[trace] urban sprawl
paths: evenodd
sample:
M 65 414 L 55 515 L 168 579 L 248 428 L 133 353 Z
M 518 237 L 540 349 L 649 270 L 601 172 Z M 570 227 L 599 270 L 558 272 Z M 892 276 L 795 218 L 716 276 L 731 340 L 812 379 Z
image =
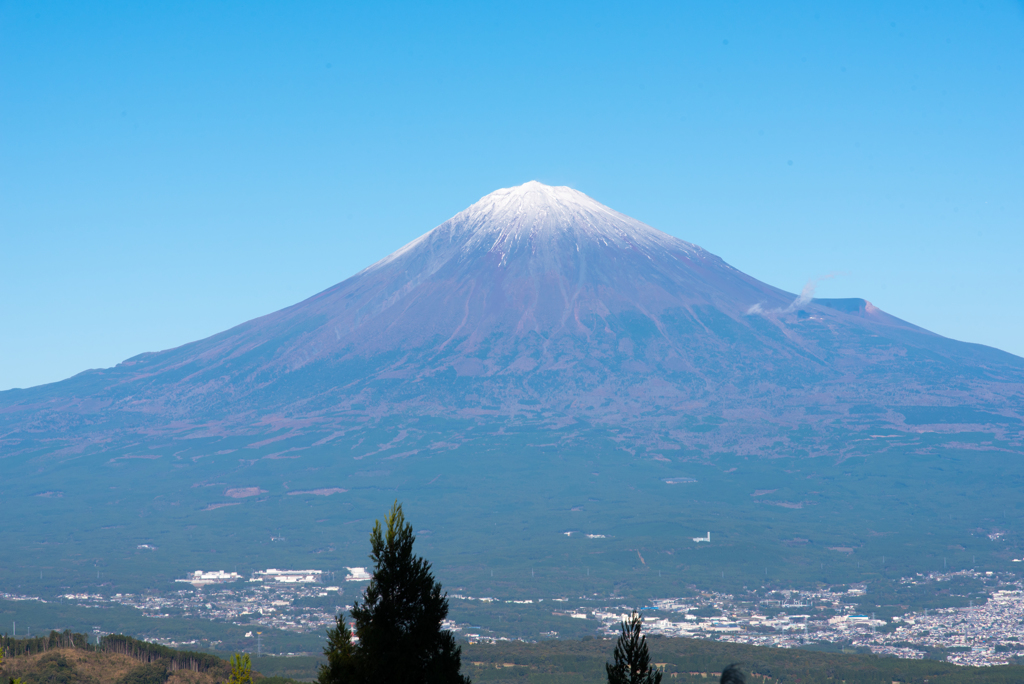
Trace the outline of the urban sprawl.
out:
M 885 620 L 856 610 L 867 588 L 861 584 L 837 590 L 759 590 L 740 596 L 703 591 L 691 597 L 658 599 L 643 607 L 645 631 L 650 635 L 679 636 L 788 648 L 829 643 L 882 655 L 911 658 L 943 656 L 947 661 L 963 665 L 1003 665 L 1024 654 L 1024 581 L 971 570 L 904 577 L 900 582 L 918 584 L 948 582 L 956 578 L 979 580 L 989 594 L 987 601 L 966 607 L 911 612 Z M 176 582 L 192 586 L 163 594 L 65 594 L 56 600 L 94 606 L 117 604 L 138 609 L 148 618 L 181 617 L 221 621 L 257 630 L 276 629 L 304 632 L 322 631 L 335 624 L 337 612 L 351 608 L 343 602 L 344 584 L 354 583 L 356 595 L 371 577 L 365 568 L 352 567 L 339 584 L 331 584 L 332 574 L 317 570 L 269 570 L 255 572 L 248 580 L 233 572 L 197 571 Z M 522 604 L 537 608 L 548 603 L 554 616 L 591 621 L 597 634 L 614 636 L 631 608 L 614 597 L 576 597 L 517 598 L 477 597 L 456 593 L 449 596 L 454 610 L 459 602 Z M 509 637 L 448 620 L 444 625 L 469 642 L 508 641 Z M 45 601 L 38 597 L 0 593 L 1 599 Z M 556 630 L 537 634 L 537 639 L 558 638 Z

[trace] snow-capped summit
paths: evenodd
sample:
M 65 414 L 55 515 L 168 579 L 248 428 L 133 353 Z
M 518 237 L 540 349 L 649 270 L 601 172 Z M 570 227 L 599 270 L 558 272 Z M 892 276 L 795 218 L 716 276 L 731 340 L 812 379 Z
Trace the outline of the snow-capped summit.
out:
M 494 234 L 499 240 L 520 239 L 537 236 L 548 232 L 594 238 L 601 238 L 615 242 L 638 242 L 696 249 L 693 245 L 681 241 L 606 206 L 577 190 L 564 186 L 548 186 L 533 180 L 522 185 L 498 190 L 487 195 L 438 228 L 443 231 L 449 224 L 473 231 Z
M 599 208 L 604 207 L 583 193 L 567 186 L 550 186 L 537 181 L 529 181 L 521 185 L 498 189 L 486 195 L 461 213 L 469 213 L 475 210 L 485 210 L 493 208 L 499 211 L 508 211 L 510 207 L 517 211 L 524 209 L 549 209 L 560 205 L 564 207 L 575 206 L 590 206 Z
M 479 227 L 485 226 L 492 231 L 502 231 L 513 225 L 521 231 L 535 232 L 541 229 L 558 227 L 569 228 L 580 219 L 584 219 L 585 223 L 596 226 L 619 223 L 638 223 L 599 203 L 583 193 L 567 186 L 550 186 L 531 180 L 523 185 L 495 190 L 452 218 L 452 222 L 475 224 Z
M 608 207 L 577 190 L 564 186 L 550 186 L 532 180 L 522 185 L 494 191 L 450 219 L 364 271 L 374 271 L 396 262 L 403 263 L 411 255 L 430 256 L 419 262 L 424 272 L 433 272 L 452 259 L 460 259 L 472 254 L 498 255 L 500 266 L 507 266 L 514 255 L 527 253 L 534 259 L 549 258 L 565 250 L 582 255 L 593 249 L 619 248 L 642 251 L 652 258 L 665 251 L 684 253 L 690 256 L 709 256 L 697 246 L 664 233 Z
M 466 230 L 479 234 L 493 235 L 497 246 L 528 239 L 560 238 L 570 235 L 575 238 L 603 239 L 616 244 L 643 244 L 649 246 L 659 245 L 695 249 L 695 247 L 613 210 L 575 189 L 565 186 L 549 186 L 536 181 L 531 181 L 522 185 L 498 190 L 487 195 L 437 229 L 443 232 L 448 228 Z

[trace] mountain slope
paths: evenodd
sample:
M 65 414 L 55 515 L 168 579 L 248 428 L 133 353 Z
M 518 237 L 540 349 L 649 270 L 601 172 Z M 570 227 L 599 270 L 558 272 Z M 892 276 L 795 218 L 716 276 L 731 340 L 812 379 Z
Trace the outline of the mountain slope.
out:
M 111 369 L 90 371 L 53 385 L 0 393 L 0 430 L 8 450 L 46 434 L 62 442 L 109 439 L 111 434 L 255 434 L 283 427 L 328 429 L 359 417 L 412 414 L 563 425 L 578 420 L 635 425 L 652 420 L 670 427 L 689 416 L 737 411 L 782 423 L 801 422 L 808 407 L 829 406 L 837 420 L 857 421 L 846 409 L 853 406 L 973 406 L 985 408 L 993 421 L 1018 422 L 1024 385 L 1024 360 L 996 350 L 948 340 L 888 315 L 863 300 L 813 300 L 776 289 L 740 272 L 712 254 L 616 212 L 574 190 L 533 183 L 496 191 L 400 250 L 345 281 L 298 304 L 178 349 L 140 355 Z

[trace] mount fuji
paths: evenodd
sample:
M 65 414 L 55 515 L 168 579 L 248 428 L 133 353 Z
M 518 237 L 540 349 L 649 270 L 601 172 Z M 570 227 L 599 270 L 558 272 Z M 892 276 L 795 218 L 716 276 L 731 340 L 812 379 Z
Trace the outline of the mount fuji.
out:
M 533 182 L 495 192 L 364 271 L 296 305 L 180 348 L 136 356 L 111 369 L 93 370 L 55 384 L 0 393 L 0 428 L 5 452 L 90 444 L 100 445 L 124 436 L 227 435 L 326 431 L 388 415 L 417 415 L 565 427 L 575 421 L 629 427 L 656 425 L 679 429 L 698 416 L 742 419 L 754 454 L 761 432 L 775 432 L 778 425 L 856 423 L 865 415 L 903 426 L 908 416 L 895 407 L 909 407 L 914 423 L 930 411 L 939 423 L 1006 424 L 1019 422 L 1024 375 L 1024 359 L 986 347 L 949 340 L 892 317 L 862 299 L 818 300 L 778 290 L 738 271 L 718 257 L 621 214 L 572 189 Z
M 953 341 L 898 319 L 861 299 L 826 300 L 785 292 L 746 275 L 707 251 L 629 218 L 570 188 L 531 183 L 496 191 L 376 264 L 303 302 L 179 348 L 145 354 L 50 385 L 0 392 L 0 501 L 27 522 L 5 528 L 4 576 L 17 584 L 119 591 L 148 589 L 198 568 L 364 566 L 366 524 L 399 497 L 422 530 L 418 543 L 448 582 L 488 596 L 578 590 L 678 596 L 685 587 L 718 583 L 759 586 L 771 572 L 791 583 L 868 581 L 877 568 L 861 559 L 887 557 L 886 572 L 919 572 L 979 559 L 997 569 L 1024 550 L 1024 510 L 1018 502 L 1024 479 L 1024 359 L 988 347 Z M 714 543 L 693 545 L 710 529 Z

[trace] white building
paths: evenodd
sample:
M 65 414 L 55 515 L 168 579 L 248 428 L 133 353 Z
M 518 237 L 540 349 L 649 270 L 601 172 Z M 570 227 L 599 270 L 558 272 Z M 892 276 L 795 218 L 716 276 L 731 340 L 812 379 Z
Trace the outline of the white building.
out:
M 370 581 L 373 577 L 366 571 L 365 567 L 346 567 L 349 573 L 344 580 L 351 582 L 360 581 Z
M 185 583 L 189 583 L 198 588 L 211 584 L 223 583 L 236 581 L 242 579 L 240 575 L 236 572 L 215 571 L 207 572 L 197 570 L 190 574 L 187 578 L 174 580 L 176 582 Z
M 264 582 L 284 584 L 316 583 L 320 581 L 324 572 L 320 570 L 286 570 L 271 568 L 266 570 L 254 572 L 250 582 Z
M 711 541 L 710 532 L 709 530 L 706 537 L 702 537 L 692 538 L 692 541 L 699 543 L 701 542 L 705 542 L 709 543 Z

